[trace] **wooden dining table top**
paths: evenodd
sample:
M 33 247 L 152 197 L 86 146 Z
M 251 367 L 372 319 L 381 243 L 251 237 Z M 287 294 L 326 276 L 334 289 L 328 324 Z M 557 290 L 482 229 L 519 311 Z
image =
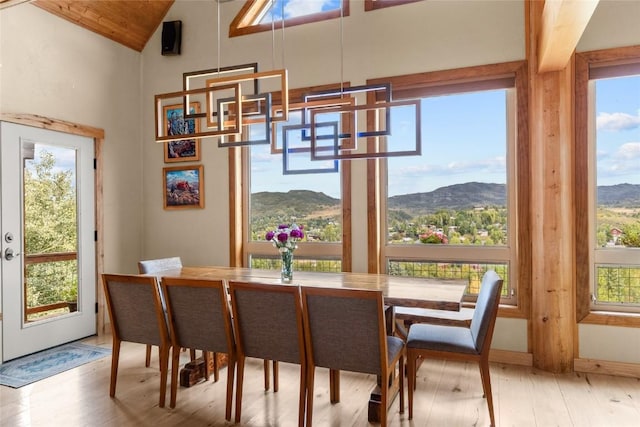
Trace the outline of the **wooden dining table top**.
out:
M 343 273 L 295 271 L 291 285 L 300 286 L 312 286 L 334 288 L 346 288 L 382 291 L 384 300 L 387 305 L 456 311 L 460 310 L 462 300 L 467 283 L 463 280 L 449 279 L 418 278 L 380 274 L 341 272 Z M 153 274 L 159 278 L 163 277 L 218 280 L 273 284 L 281 284 L 280 271 L 237 267 L 201 266 L 160 271 Z

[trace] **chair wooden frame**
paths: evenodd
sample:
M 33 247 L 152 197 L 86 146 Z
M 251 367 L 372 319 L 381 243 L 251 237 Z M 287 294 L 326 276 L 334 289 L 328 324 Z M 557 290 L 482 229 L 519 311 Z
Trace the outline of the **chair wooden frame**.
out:
M 302 308 L 299 287 L 290 285 L 261 284 L 229 281 L 229 291 L 231 295 L 234 328 L 236 333 L 237 363 L 237 372 L 235 422 L 239 423 L 241 419 L 242 398 L 245 361 L 246 357 L 252 357 L 265 359 L 264 366 L 268 368 L 268 360 L 274 361 L 274 390 L 277 391 L 277 361 L 300 364 L 299 413 L 299 427 L 303 427 L 307 395 L 305 345 L 302 318 Z M 297 355 L 271 354 L 273 349 L 263 351 L 247 341 L 247 339 L 263 334 L 274 344 L 290 339 L 292 332 L 275 326 L 279 322 L 293 323 L 285 317 L 287 313 L 281 310 L 274 313 L 273 306 L 266 304 L 259 307 L 254 307 L 244 303 L 241 295 L 251 293 L 251 292 L 261 294 L 261 299 L 270 296 L 276 297 L 289 294 L 292 298 L 295 327 L 294 334 L 298 342 L 292 348 L 297 346 L 298 360 L 294 360 Z M 244 310 L 255 310 L 252 315 L 259 310 L 263 323 L 264 331 L 247 330 L 247 320 L 242 316 L 248 312 Z M 269 375 L 265 369 L 265 384 Z M 281 316 L 274 316 L 277 312 Z
M 182 268 L 182 262 L 180 257 L 167 257 L 169 258 L 163 258 L 138 261 L 138 270 L 140 274 L 152 274 L 169 269 Z M 151 345 L 147 345 L 146 349 L 145 366 L 150 368 L 151 352 Z M 191 359 L 195 361 L 195 350 L 191 350 Z
M 331 369 L 331 380 L 337 382 L 337 375 L 344 366 L 319 363 L 316 359 L 316 349 L 326 344 L 320 340 L 314 340 L 317 331 L 330 327 L 325 324 L 321 325 L 314 325 L 312 317 L 327 318 L 327 314 L 333 316 L 333 320 L 343 326 L 340 330 L 333 331 L 336 335 L 353 325 L 344 324 L 349 322 L 345 316 L 344 322 L 340 317 L 339 312 L 325 313 L 321 312 L 311 313 L 315 309 L 309 298 L 321 297 L 369 300 L 376 305 L 378 333 L 379 372 L 368 370 L 348 369 L 358 372 L 377 374 L 380 380 L 381 389 L 380 420 L 382 427 L 387 425 L 387 414 L 390 401 L 390 388 L 387 380 L 395 373 L 395 364 L 399 364 L 400 413 L 404 413 L 404 358 L 405 352 L 404 343 L 399 338 L 387 336 L 385 312 L 382 292 L 354 289 L 343 289 L 312 287 L 302 287 L 303 320 L 306 343 L 307 367 L 307 403 L 306 426 L 312 427 L 314 383 L 315 367 L 319 366 Z M 402 347 L 389 360 L 388 347 L 388 342 L 394 342 Z M 333 390 L 332 384 L 332 403 L 337 400 L 337 390 Z M 340 364 L 349 359 L 347 355 L 342 353 Z M 325 343 L 332 346 L 336 343 Z
M 178 375 L 180 352 L 174 350 L 184 347 L 191 347 L 195 346 L 202 350 L 205 366 L 208 367 L 209 357 L 210 352 L 217 353 L 224 353 L 228 354 L 226 405 L 225 416 L 227 420 L 231 420 L 234 380 L 236 364 L 236 348 L 226 285 L 222 280 L 184 279 L 163 277 L 161 281 L 161 287 L 164 295 L 169 324 L 171 341 L 174 349 L 172 360 L 171 391 L 170 408 L 175 407 L 178 384 Z M 184 295 L 185 288 L 191 288 L 192 295 Z M 205 379 L 209 378 L 208 369 L 205 367 Z M 223 334 L 219 333 L 220 328 L 224 330 Z M 173 303 L 179 299 L 179 304 Z M 182 297 L 179 291 L 183 291 Z
M 486 333 L 483 338 L 473 337 L 473 342 L 476 346 L 476 351 L 470 353 L 413 347 L 411 328 L 429 328 L 435 325 L 416 324 L 411 325 L 407 339 L 407 367 L 409 419 L 413 419 L 413 394 L 416 387 L 417 362 L 418 358 L 430 358 L 444 360 L 465 361 L 478 363 L 484 392 L 487 402 L 491 425 L 495 426 L 494 412 L 490 378 L 489 359 L 490 348 L 499 306 L 500 297 L 503 281 L 494 271 L 489 271 L 484 275 L 478 300 L 488 298 L 485 315 L 487 324 Z M 466 329 L 473 328 L 476 321 L 480 323 L 483 313 L 474 313 L 470 327 L 437 325 L 435 327 L 442 328 L 451 328 Z
M 160 349 L 159 353 L 161 378 L 159 403 L 159 407 L 164 407 L 165 403 L 168 368 L 169 351 L 171 346 L 168 328 L 156 277 L 150 276 L 103 274 L 102 278 L 106 302 L 111 322 L 113 344 L 110 383 L 110 397 L 115 397 L 121 341 L 158 345 Z M 130 291 L 128 298 L 123 299 L 112 293 L 119 284 L 124 284 L 123 289 Z M 139 318 L 139 322 L 128 322 L 122 318 L 123 314 L 133 314 Z M 153 313 L 149 313 L 148 308 L 149 304 L 153 305 Z M 147 293 L 148 301 L 144 301 L 144 293 Z M 153 331 L 153 324 L 158 330 Z

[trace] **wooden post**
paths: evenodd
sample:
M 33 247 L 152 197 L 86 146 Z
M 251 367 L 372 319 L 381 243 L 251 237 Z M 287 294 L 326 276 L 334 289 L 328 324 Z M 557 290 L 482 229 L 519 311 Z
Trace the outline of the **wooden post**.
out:
M 573 172 L 574 105 L 573 76 L 574 62 L 572 57 L 564 69 L 540 73 L 538 61 L 540 35 L 544 26 L 550 24 L 543 19 L 544 2 L 527 1 L 527 57 L 529 62 L 530 96 L 531 175 L 532 189 L 531 199 L 532 231 L 532 267 L 531 346 L 534 366 L 549 372 L 569 372 L 573 371 L 575 314 L 575 276 L 573 218 Z

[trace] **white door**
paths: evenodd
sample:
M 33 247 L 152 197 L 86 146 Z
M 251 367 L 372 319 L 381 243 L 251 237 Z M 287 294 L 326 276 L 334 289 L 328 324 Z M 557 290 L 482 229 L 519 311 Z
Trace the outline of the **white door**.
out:
M 6 361 L 28 354 L 95 334 L 96 330 L 96 294 L 94 178 L 94 141 L 90 138 L 4 122 L 0 122 L 0 236 L 2 249 L 0 297 L 2 338 L 0 361 Z

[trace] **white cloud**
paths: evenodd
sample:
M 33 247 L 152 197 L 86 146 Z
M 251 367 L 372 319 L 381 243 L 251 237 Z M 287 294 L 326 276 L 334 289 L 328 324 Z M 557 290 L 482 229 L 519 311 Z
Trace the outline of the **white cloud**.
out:
M 302 16 L 311 14 L 321 12 L 324 4 L 329 2 L 326 0 L 289 0 L 285 6 L 285 15 L 287 18 L 292 17 Z
M 640 110 L 636 116 L 625 113 L 599 113 L 596 120 L 597 129 L 602 130 L 615 131 L 632 129 L 640 127 Z
M 614 157 L 618 159 L 632 160 L 636 159 L 640 159 L 640 142 L 629 142 L 621 145 L 615 154 Z M 639 167 L 640 170 L 640 164 Z
M 624 182 L 635 183 L 640 179 L 640 142 L 629 142 L 620 146 L 615 153 L 602 159 L 598 157 L 598 180 L 608 184 Z

